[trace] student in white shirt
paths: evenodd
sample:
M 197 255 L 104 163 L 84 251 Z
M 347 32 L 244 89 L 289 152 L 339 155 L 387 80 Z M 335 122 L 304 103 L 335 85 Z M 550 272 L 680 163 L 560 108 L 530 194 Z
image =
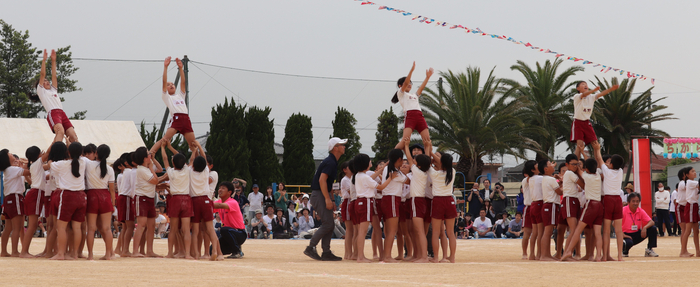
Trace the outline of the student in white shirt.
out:
M 357 263 L 368 263 L 373 262 L 364 256 L 365 237 L 361 236 L 367 233 L 369 223 L 375 219 L 373 206 L 377 188 L 382 189 L 388 185 L 390 181 L 386 181 L 380 185 L 375 181 L 373 177 L 367 174 L 372 164 L 368 155 L 364 154 L 359 154 L 353 158 L 353 165 L 356 171 L 352 178 L 352 183 L 356 186 L 357 202 L 355 212 L 359 222 L 358 234 L 356 243 L 357 259 Z M 378 167 L 379 171 L 386 166 L 381 163 Z M 375 178 L 382 173 L 374 173 L 373 175 Z M 391 178 L 396 175 L 392 173 Z M 379 252 L 381 255 L 383 252 Z
M 590 95 L 594 92 L 599 91 L 600 86 L 590 91 L 585 81 L 579 81 L 576 85 L 576 89 L 580 93 L 574 96 L 574 119 L 572 125 L 570 141 L 572 142 L 576 142 L 576 148 L 574 153 L 578 159 L 579 158 L 586 145 L 598 140 L 590 122 L 590 118 L 596 100 L 617 89 L 619 85 L 613 85 L 611 88 L 599 93 L 595 95 Z
M 202 236 L 208 235 L 213 246 L 219 246 L 218 238 L 213 226 L 213 207 L 211 199 L 208 197 L 209 189 L 209 169 L 206 160 L 206 155 L 200 143 L 195 140 L 194 145 L 195 149 L 194 153 L 198 153 L 192 163 L 192 168 L 190 174 L 190 194 L 192 197 L 192 203 L 194 214 L 192 218 L 192 238 L 198 238 L 200 223 L 206 227 L 206 232 Z M 223 255 L 214 248 L 209 259 L 213 261 L 215 260 L 220 261 L 224 259 Z M 198 260 L 201 253 L 198 242 L 193 241 L 194 249 L 194 257 Z
M 407 142 L 405 146 L 405 151 L 410 167 L 412 177 L 411 178 L 409 201 L 409 216 L 413 226 L 412 239 L 416 248 L 414 248 L 414 263 L 428 263 L 427 252 L 427 240 L 424 224 L 425 218 L 429 218 L 425 196 L 426 188 L 432 189 L 428 183 L 429 177 L 427 172 L 429 171 L 431 162 L 430 157 L 422 153 L 416 154 L 414 158 Z
M 455 172 L 453 167 L 452 169 L 453 161 L 452 156 L 448 154 L 440 152 L 432 153 L 434 168 L 430 168 L 428 173 L 433 183 L 433 196 L 431 214 L 431 223 L 433 227 L 447 226 L 446 230 L 449 243 L 450 254 L 448 258 L 444 258 L 439 262 L 455 262 L 456 248 L 456 239 L 453 226 L 457 216 L 456 203 L 453 194 L 453 185 L 455 178 Z M 432 232 L 432 243 L 434 255 L 432 262 L 438 263 L 437 254 L 439 247 L 439 236 L 441 232 Z M 443 251 L 443 257 L 446 252 Z
M 529 178 L 528 174 L 523 171 L 524 178 L 521 183 L 521 187 L 523 192 L 523 199 L 524 207 L 522 216 L 523 224 L 523 233 L 521 245 L 522 247 L 522 259 L 527 261 L 528 257 L 528 245 L 530 240 L 533 235 L 532 221 L 530 211 L 531 203 L 532 201 L 528 182 Z
M 399 216 L 399 228 L 397 232 L 397 246 L 399 250 L 399 255 L 394 259 L 399 260 L 405 260 L 409 261 L 413 260 L 413 252 L 415 248 L 415 243 L 413 242 L 409 233 L 409 226 L 406 221 L 409 217 L 409 206 L 407 200 L 410 194 L 410 178 L 412 177 L 409 164 L 407 160 L 403 158 L 400 172 L 406 176 L 406 180 L 403 184 L 401 198 L 401 206 Z M 404 258 L 403 246 L 405 246 L 406 255 Z
M 97 228 L 98 216 L 101 223 L 101 228 L 100 232 L 105 243 L 106 253 L 102 260 L 108 260 L 116 258 L 112 247 L 113 237 L 109 236 L 111 233 L 111 224 L 113 208 L 115 201 L 114 172 L 113 168 L 107 165 L 107 159 L 111 152 L 109 146 L 103 144 L 98 147 L 96 153 L 97 161 L 87 160 L 86 176 L 87 192 L 87 224 L 88 222 L 86 241 L 88 249 L 88 260 L 93 260 L 93 253 L 94 235 Z
M 401 141 L 396 145 L 395 149 L 403 149 L 407 142 L 410 142 L 410 136 L 414 130 L 420 134 L 427 154 L 431 154 L 432 148 L 428 127 L 421 110 L 419 103 L 419 98 L 433 73 L 433 68 L 426 69 L 426 77 L 418 89 L 415 94 L 411 94 L 412 83 L 411 78 L 416 65 L 414 61 L 412 67 L 407 76 L 400 78 L 397 82 L 398 90 L 393 97 L 391 103 L 400 103 L 403 109 L 405 116 L 403 134 Z
M 345 253 L 344 260 L 356 260 L 356 251 L 354 247 L 355 234 L 353 230 L 357 228 L 353 223 L 353 217 L 352 212 L 354 209 L 350 191 L 352 183 L 351 178 L 353 174 L 352 169 L 355 167 L 351 167 L 352 159 L 341 164 L 340 168 L 345 176 L 341 180 L 340 185 L 341 195 L 343 199 L 340 209 L 341 211 L 341 218 L 344 222 L 346 228 L 345 241 Z M 290 213 L 290 220 L 293 215 Z
M 190 173 L 191 169 L 187 162 L 186 157 L 173 148 L 174 155 L 172 156 L 173 166 L 170 166 L 167 154 L 164 147 L 172 148 L 171 144 L 167 142 L 161 145 L 161 154 L 166 173 L 160 180 L 169 180 L 171 197 L 168 201 L 168 215 L 170 219 L 170 232 L 168 238 L 168 253 L 165 258 L 174 258 L 174 249 L 180 251 L 184 250 L 184 259 L 195 259 L 191 255 L 190 251 L 192 238 L 190 231 L 191 217 L 194 215 L 191 197 L 189 193 L 190 187 Z M 183 246 L 179 246 L 179 242 L 183 242 Z M 197 153 L 192 153 L 193 158 Z
M 24 227 L 24 206 L 23 202 L 24 184 L 24 176 L 31 176 L 30 170 L 17 166 L 19 162 L 15 158 L 7 149 L 0 150 L 0 171 L 4 172 L 3 177 L 5 200 L 3 204 L 3 213 L 5 216 L 5 229 L 2 233 L 2 256 L 7 257 L 11 255 L 17 258 L 20 254 L 18 247 L 20 240 L 20 232 L 22 232 Z M 7 252 L 7 242 L 9 234 L 11 235 L 12 247 L 12 254 Z
M 615 261 L 610 254 L 610 231 L 611 223 L 614 224 L 615 231 L 618 250 L 618 261 L 623 261 L 623 256 L 622 252 L 624 235 L 622 231 L 622 198 L 619 196 L 621 184 L 622 186 L 624 159 L 619 155 L 612 155 L 608 162 L 604 161 L 600 151 L 600 145 L 596 140 L 592 144 L 597 162 L 602 172 L 603 182 L 603 202 L 605 214 L 603 224 L 603 246 L 604 250 L 603 261 Z
M 137 228 L 134 235 L 133 254 L 134 257 L 144 257 L 144 255 L 136 251 L 138 251 L 142 236 L 146 236 L 146 257 L 162 257 L 153 251 L 153 242 L 155 231 L 155 219 L 157 215 L 155 211 L 155 201 L 154 201 L 156 185 L 160 182 L 156 172 L 162 172 L 162 168 L 158 162 L 153 160 L 152 156 L 145 147 L 139 147 L 134 154 L 134 161 L 138 166 L 135 172 L 136 174 L 135 190 L 136 214 Z
M 64 134 L 68 136 L 70 142 L 77 142 L 78 140 L 75 130 L 68 117 L 63 110 L 60 96 L 58 94 L 56 51 L 52 49 L 51 56 L 52 66 L 51 64 L 52 73 L 51 82 L 46 77 L 46 71 L 47 51 L 44 50 L 39 78 L 33 83 L 33 87 L 36 88 L 36 95 L 30 95 L 31 101 L 40 101 L 44 107 L 47 114 L 47 120 L 52 131 L 55 133 L 54 142 L 58 142 L 63 140 Z
M 691 168 L 687 175 L 686 180 L 686 199 L 687 203 L 686 206 L 688 222 L 686 225 L 686 229 L 688 229 L 688 234 L 693 233 L 693 239 L 695 247 L 696 253 L 696 257 L 700 257 L 700 244 L 698 232 L 698 223 L 700 220 L 698 220 L 698 198 L 700 190 L 699 191 L 698 181 L 694 181 L 697 175 L 695 170 L 691 166 Z
M 677 213 L 676 212 L 678 204 L 677 201 L 677 193 L 678 183 L 677 183 L 674 190 L 671 192 L 670 199 L 669 213 L 671 218 L 672 218 L 673 224 L 672 222 L 672 227 L 669 231 L 669 235 L 677 236 L 678 234 L 679 236 L 678 231 L 680 228 L 679 221 L 679 217 Z
M 603 205 L 601 202 L 602 184 L 601 176 L 597 172 L 597 163 L 595 159 L 589 158 L 584 163 L 585 169 L 585 173 L 579 168 L 577 172 L 578 177 L 577 184 L 586 190 L 585 194 L 587 200 L 584 208 L 581 214 L 581 219 L 573 233 L 570 233 L 571 242 L 568 244 L 565 252 L 561 259 L 563 261 L 567 261 L 571 258 L 574 248 L 577 244 L 584 229 L 589 225 L 593 225 L 594 232 L 587 235 L 586 239 L 589 239 L 589 235 L 595 237 L 595 244 L 597 251 L 595 258 L 589 256 L 588 251 L 586 256 L 589 257 L 589 260 L 601 261 L 603 256 L 603 242 L 601 236 L 601 230 L 604 216 Z
M 530 240 L 530 253 L 529 260 L 539 260 L 541 256 L 540 242 L 544 231 L 544 225 L 542 221 L 542 209 L 544 202 L 543 203 L 542 186 L 542 177 L 539 173 L 538 163 L 534 160 L 530 160 L 525 163 L 523 170 L 528 176 L 528 186 L 530 191 L 531 203 L 530 207 L 528 210 L 532 223 L 532 234 Z
M 48 153 L 42 153 L 39 147 L 33 146 L 26 150 L 25 155 L 28 161 L 27 165 L 31 174 L 31 188 L 26 194 L 24 198 L 24 210 L 28 220 L 26 234 L 34 234 L 38 225 L 38 220 L 43 206 L 45 202 L 44 195 L 44 191 L 46 188 L 45 171 L 42 165 L 48 160 Z M 22 258 L 34 258 L 34 256 L 29 253 L 29 249 L 33 236 L 24 236 L 22 243 L 22 250 L 19 256 Z
M 693 179 L 697 176 L 694 168 L 689 166 L 682 169 L 678 172 L 679 183 L 678 188 L 678 203 L 677 212 L 681 213 L 680 218 L 680 222 L 682 230 L 681 237 L 681 248 L 680 257 L 690 257 L 694 255 L 687 251 L 687 244 L 690 234 L 693 229 L 693 225 L 697 226 L 697 223 L 690 222 L 690 214 L 691 204 L 689 204 L 687 194 L 691 192 L 688 188 L 689 179 Z
M 552 175 L 555 169 L 556 163 L 547 160 L 543 160 L 538 163 L 538 168 L 540 173 L 543 174 L 542 181 L 542 191 L 544 203 L 542 210 L 542 218 L 544 226 L 544 232 L 540 242 L 541 248 L 541 261 L 550 261 L 554 260 L 551 254 L 551 239 L 553 228 L 558 224 L 559 216 L 559 196 L 563 193 L 560 185 Z
M 567 169 L 562 178 L 563 199 L 562 202 L 561 216 L 565 221 L 560 223 L 559 227 L 566 226 L 568 227 L 570 233 L 577 229 L 576 228 L 581 210 L 581 204 L 579 201 L 579 192 L 578 179 L 579 161 L 573 153 L 566 156 L 566 165 Z M 567 238 L 566 243 L 563 247 L 568 248 L 572 238 L 571 236 Z M 564 235 L 562 231 L 559 231 L 559 235 L 557 239 L 559 242 L 559 236 L 564 240 Z M 557 250 L 558 255 L 561 251 L 562 250 Z M 566 231 L 566 227 L 561 229 Z
M 61 192 L 58 186 L 57 179 L 58 175 L 55 171 L 51 171 L 49 167 L 47 171 L 48 177 L 46 184 L 47 193 L 50 193 L 50 199 L 47 203 L 47 225 L 49 228 L 48 237 L 47 235 L 44 257 L 47 258 L 51 258 L 55 255 L 54 251 L 57 241 L 58 234 L 56 225 Z M 49 166 L 48 161 L 58 162 L 66 159 L 67 149 L 66 145 L 62 142 L 54 142 L 47 153 L 49 153 L 47 163 L 42 167 L 46 170 Z
M 389 160 L 387 166 L 383 169 L 381 178 L 383 183 L 388 181 L 388 185 L 381 191 L 383 195 L 381 205 L 381 210 L 384 220 L 384 234 L 386 235 L 384 241 L 384 247 L 383 262 L 388 263 L 397 263 L 398 261 L 391 257 L 391 253 L 394 239 L 397 234 L 399 222 L 399 217 L 401 201 L 401 196 L 403 189 L 403 185 L 407 178 L 399 169 L 403 163 L 403 152 L 398 149 L 392 149 L 388 155 Z M 403 253 L 403 245 L 401 245 L 400 253 Z

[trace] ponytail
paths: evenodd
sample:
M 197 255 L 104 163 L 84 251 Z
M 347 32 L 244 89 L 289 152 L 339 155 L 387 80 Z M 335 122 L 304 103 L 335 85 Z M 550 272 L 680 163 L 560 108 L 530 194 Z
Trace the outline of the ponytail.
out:
M 73 176 L 77 178 L 81 176 L 80 171 L 80 157 L 83 151 L 83 147 L 79 142 L 75 142 L 70 144 L 69 148 L 69 153 L 72 161 L 71 162 L 71 172 Z
M 108 171 L 107 168 L 107 159 L 109 156 L 111 152 L 111 151 L 108 145 L 103 144 L 98 147 L 96 151 L 97 155 L 97 159 L 100 161 L 100 177 L 103 178 L 105 177 Z
M 403 158 L 403 152 L 399 149 L 394 149 L 389 152 L 388 158 L 389 156 L 387 167 L 387 174 L 385 179 L 389 179 L 391 173 L 397 171 L 395 166 L 395 162 L 398 160 Z
M 391 102 L 394 104 L 398 103 L 399 99 L 398 101 L 398 92 L 395 92 L 394 96 L 392 97 Z
M 364 171 L 368 169 L 370 163 L 370 159 L 368 155 L 364 154 L 358 154 L 353 158 L 353 162 L 354 170 L 353 172 L 352 183 L 355 184 L 356 174 L 360 172 Z
M 406 77 L 402 77 L 397 81 L 397 85 L 401 90 L 402 86 L 406 79 Z M 398 103 L 399 101 L 398 96 L 398 92 L 396 92 L 390 101 L 394 104 Z
M 453 159 L 451 155 L 443 152 L 441 152 L 441 160 L 440 158 L 442 169 L 446 171 L 445 184 L 445 185 L 449 185 L 452 181 L 454 175 L 452 166 L 453 164 Z
M 33 102 L 40 102 L 40 99 L 37 92 L 37 87 L 39 86 L 40 82 L 40 78 L 38 78 L 32 82 L 32 84 L 31 88 L 27 93 L 28 98 Z

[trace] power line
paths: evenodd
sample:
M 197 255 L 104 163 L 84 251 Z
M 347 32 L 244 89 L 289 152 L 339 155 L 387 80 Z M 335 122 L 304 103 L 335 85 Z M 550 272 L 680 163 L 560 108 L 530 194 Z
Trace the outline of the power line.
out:
M 238 94 L 234 92 L 230 89 L 214 78 L 207 73 L 197 65 L 194 64 L 194 61 L 190 61 L 193 65 L 195 67 L 201 71 L 206 75 L 208 76 L 220 85 L 226 89 L 237 97 L 238 97 L 239 101 L 242 101 L 248 104 L 248 102 L 241 98 Z M 217 72 L 218 74 L 218 71 Z
M 131 101 L 142 93 L 160 79 L 161 79 L 161 76 L 160 76 L 157 78 L 147 86 L 135 95 L 133 96 L 127 101 L 120 106 L 107 116 L 103 119 L 105 120 Z M 169 69 L 172 70 L 172 69 L 173 68 Z

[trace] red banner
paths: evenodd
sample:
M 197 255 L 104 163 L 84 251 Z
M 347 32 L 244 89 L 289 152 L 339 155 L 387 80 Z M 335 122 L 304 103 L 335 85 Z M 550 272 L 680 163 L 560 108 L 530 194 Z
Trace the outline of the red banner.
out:
M 634 183 L 635 191 L 641 195 L 641 207 L 651 216 L 653 208 L 652 203 L 652 188 L 651 177 L 650 154 L 650 143 L 649 139 L 633 139 L 632 144 L 634 171 Z

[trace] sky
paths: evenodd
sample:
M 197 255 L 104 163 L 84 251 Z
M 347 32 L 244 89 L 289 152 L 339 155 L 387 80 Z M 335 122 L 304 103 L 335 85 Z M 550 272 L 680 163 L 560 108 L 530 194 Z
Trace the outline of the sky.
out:
M 361 151 L 372 156 L 378 117 L 387 108 L 401 114 L 401 107 L 389 102 L 396 89 L 395 80 L 406 75 L 415 60 L 414 84 L 423 80 L 426 70 L 464 72 L 468 66 L 479 67 L 485 74 L 493 69 L 495 76 L 524 82 L 524 77 L 509 68 L 519 60 L 533 66 L 556 57 L 505 41 L 414 21 L 408 16 L 377 9 L 383 5 L 493 34 L 505 35 L 547 49 L 654 78 L 653 99 L 668 97 L 660 102 L 678 118 L 653 125 L 675 136 L 700 136 L 691 128 L 698 118 L 695 109 L 684 107 L 700 105 L 700 89 L 695 85 L 700 58 L 697 54 L 700 1 L 518 1 L 378 0 L 376 6 L 363 5 L 353 0 L 259 1 L 37 1 L 0 1 L 0 18 L 18 30 L 29 30 L 31 44 L 40 49 L 70 46 L 78 71 L 73 76 L 82 91 L 65 94 L 64 110 L 69 114 L 87 109 L 87 120 L 122 120 L 160 124 L 166 107 L 161 100 L 162 61 L 166 56 L 181 57 L 186 54 L 190 60 L 190 116 L 196 136 L 204 135 L 208 131 L 212 107 L 228 98 L 249 106 L 270 106 L 275 125 L 275 141 L 281 144 L 287 119 L 294 113 L 302 113 L 312 117 L 314 140 L 314 158 L 326 156 L 327 140 L 332 133 L 331 122 L 338 107 L 344 107 L 354 114 L 362 145 Z M 602 72 L 586 64 L 585 71 L 577 74 L 572 80 L 610 79 L 619 74 Z M 652 87 L 649 79 L 637 82 L 635 93 Z M 512 166 L 519 162 L 511 156 L 492 160 Z M 564 147 L 558 147 L 555 156 L 564 157 L 567 153 Z M 176 66 L 172 63 L 168 78 L 174 81 Z M 564 61 L 562 69 L 582 62 Z M 131 61 L 98 61 L 85 59 L 115 59 Z M 345 79 L 308 78 L 297 75 Z

